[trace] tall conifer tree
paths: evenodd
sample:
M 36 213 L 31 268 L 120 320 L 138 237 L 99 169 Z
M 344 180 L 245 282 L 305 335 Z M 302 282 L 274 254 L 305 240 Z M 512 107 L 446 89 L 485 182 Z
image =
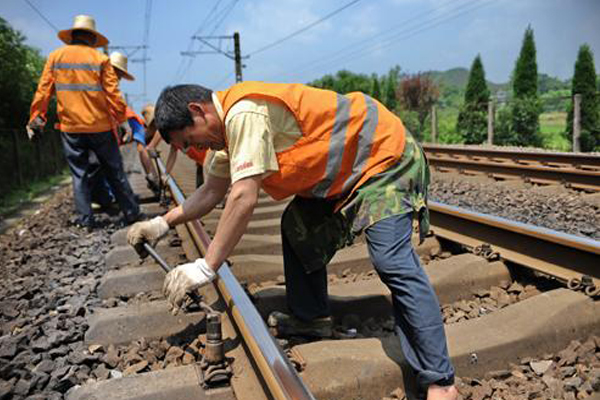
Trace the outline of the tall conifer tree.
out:
M 585 44 L 580 47 L 574 69 L 574 73 L 572 81 L 572 95 L 581 94 L 581 133 L 580 142 L 582 151 L 592 151 L 600 147 L 600 131 L 599 98 L 597 91 L 597 79 L 593 55 L 589 45 Z M 573 130 L 573 104 L 569 108 L 567 122 L 567 131 L 572 138 Z
M 487 133 L 487 106 L 490 94 L 485 78 L 485 73 L 480 55 L 477 55 L 472 64 L 465 94 L 464 102 L 459 113 L 457 124 L 457 131 L 463 135 L 466 143 L 481 143 L 485 140 Z
M 516 63 L 513 78 L 513 94 L 514 96 L 511 107 L 511 129 L 513 133 L 512 137 L 516 138 L 516 143 L 511 143 L 526 146 L 537 146 L 541 144 L 540 138 L 538 134 L 539 126 L 539 115 L 541 111 L 537 90 L 538 73 L 537 70 L 536 51 L 533 31 L 530 26 L 526 29 L 519 57 Z

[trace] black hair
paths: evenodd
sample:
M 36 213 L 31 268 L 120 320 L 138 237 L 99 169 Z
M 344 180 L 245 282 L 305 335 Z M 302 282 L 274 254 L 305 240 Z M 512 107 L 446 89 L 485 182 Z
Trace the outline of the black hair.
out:
M 84 44 L 92 46 L 96 44 L 97 36 L 91 32 L 86 30 L 78 29 L 74 29 L 71 33 L 71 39 L 72 37 L 71 44 Z
M 212 90 L 206 88 L 199 85 L 187 84 L 182 85 L 169 86 L 162 90 L 156 103 L 154 120 L 159 131 L 163 139 L 170 144 L 170 132 L 183 129 L 194 124 L 192 117 L 187 105 L 192 102 L 205 103 L 212 103 Z

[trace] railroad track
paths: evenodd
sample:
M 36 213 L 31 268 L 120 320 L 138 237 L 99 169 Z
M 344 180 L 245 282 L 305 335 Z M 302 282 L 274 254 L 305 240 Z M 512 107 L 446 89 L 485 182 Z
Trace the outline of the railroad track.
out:
M 111 269 L 97 290 L 101 298 L 119 297 L 127 301 L 127 306 L 97 310 L 90 318 L 85 340 L 89 346 L 124 346 L 125 351 L 144 343 L 161 341 L 168 356 L 175 346 L 195 355 L 174 363 L 135 361 L 140 368 L 127 376 L 88 384 L 71 393 L 70 399 L 260 399 L 382 399 L 402 385 L 401 353 L 393 336 L 389 293 L 372 271 L 365 244 L 361 242 L 339 252 L 328 267 L 335 334 L 331 340 L 310 341 L 300 338 L 276 340 L 271 337 L 263 321 L 272 310 L 285 310 L 285 294 L 278 219 L 286 205 L 262 196 L 247 231 L 231 258 L 232 267 L 221 269 L 215 285 L 202 291 L 205 301 L 219 312 L 226 366 L 218 365 L 212 370 L 199 362 L 211 346 L 206 332 L 216 330 L 209 310 L 196 310 L 173 317 L 160 294 L 164 273 L 151 259 L 140 262 L 134 251 L 125 244 L 125 230 L 115 233 L 111 239 L 116 246 L 105 258 Z M 459 376 L 482 378 L 492 371 L 504 370 L 521 359 L 556 352 L 568 345 L 571 340 L 582 340 L 600 331 L 600 303 L 594 299 L 600 286 L 600 243 L 439 204 L 431 203 L 433 235 L 416 248 L 442 305 L 451 356 Z M 158 246 L 157 250 L 171 265 L 201 256 L 207 247 L 221 212 L 217 209 L 203 219 L 180 227 Z M 170 190 L 175 203 L 195 189 L 195 168 L 193 163 L 180 159 L 174 172 Z M 207 378 L 214 371 L 224 374 L 231 373 L 229 385 L 217 380 L 214 388 Z M 142 198 L 148 197 L 141 179 L 132 183 Z M 163 212 L 157 203 L 149 203 L 144 206 L 149 214 Z
M 538 184 L 559 184 L 578 189 L 593 192 L 600 192 L 600 156 L 581 153 L 563 153 L 520 151 L 471 147 L 462 147 L 446 146 L 427 144 L 424 148 L 431 166 L 434 170 L 442 172 L 455 171 L 471 175 L 484 174 L 498 180 L 521 179 Z

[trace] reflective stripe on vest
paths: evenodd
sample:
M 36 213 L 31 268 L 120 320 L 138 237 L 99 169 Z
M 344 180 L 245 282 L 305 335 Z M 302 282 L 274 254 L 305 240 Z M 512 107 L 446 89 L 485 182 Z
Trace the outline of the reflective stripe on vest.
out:
M 348 124 L 350 111 L 350 101 L 344 96 L 337 94 L 337 107 L 334 125 L 329 144 L 329 152 L 326 167 L 326 171 L 323 180 L 316 185 L 312 192 L 314 196 L 324 198 L 329 190 L 331 185 L 338 174 L 340 168 L 345 145 L 346 132 Z
M 102 91 L 102 89 L 101 85 L 97 84 L 70 84 L 56 83 L 55 87 L 57 91 Z
M 97 64 L 83 63 L 53 63 L 52 69 L 57 70 L 55 69 L 72 70 L 79 70 L 90 71 L 101 72 L 101 66 Z
M 366 117 L 358 137 L 358 150 L 353 163 L 351 176 L 346 180 L 343 186 L 342 192 L 345 192 L 353 187 L 358 181 L 363 172 L 364 167 L 370 155 L 372 146 L 374 133 L 378 123 L 378 112 L 377 107 L 374 101 L 371 97 L 364 95 L 366 104 Z

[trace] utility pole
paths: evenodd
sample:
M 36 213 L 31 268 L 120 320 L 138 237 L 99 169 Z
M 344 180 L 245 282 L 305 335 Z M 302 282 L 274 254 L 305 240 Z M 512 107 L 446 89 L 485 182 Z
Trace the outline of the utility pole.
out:
M 248 56 L 241 56 L 240 36 L 238 32 L 236 32 L 231 36 L 193 36 L 192 39 L 198 40 L 212 50 L 184 51 L 180 53 L 183 56 L 195 56 L 201 54 L 222 54 L 228 58 L 232 59 L 235 63 L 236 84 L 243 81 L 242 72 L 243 66 L 242 59 L 248 58 Z M 233 40 L 234 48 L 234 52 L 223 50 L 222 45 L 224 40 Z
M 242 72 L 242 66 L 240 44 L 240 36 L 238 32 L 235 32 L 233 36 L 234 44 L 235 61 L 236 83 L 242 82 L 243 81 Z

